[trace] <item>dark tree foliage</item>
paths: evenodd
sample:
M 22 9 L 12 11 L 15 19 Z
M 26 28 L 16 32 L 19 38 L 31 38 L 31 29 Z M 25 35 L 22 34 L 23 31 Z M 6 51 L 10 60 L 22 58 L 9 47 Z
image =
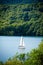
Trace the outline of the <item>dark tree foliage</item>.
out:
M 0 35 L 5 35 L 10 36 L 8 35 L 13 36 L 22 36 L 20 35 L 27 36 L 43 36 L 43 3 L 34 3 L 30 4 L 17 4 L 11 5 L 13 4 L 9 5 L 0 5 Z

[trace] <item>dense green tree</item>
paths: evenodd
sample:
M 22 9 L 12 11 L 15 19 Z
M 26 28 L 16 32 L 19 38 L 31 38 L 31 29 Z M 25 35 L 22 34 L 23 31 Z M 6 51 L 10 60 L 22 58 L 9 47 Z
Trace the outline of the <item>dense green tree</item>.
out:
M 30 36 L 28 35 L 33 36 L 43 36 L 43 6 L 42 8 L 43 4 L 43 3 L 34 3 L 34 0 L 33 1 L 33 3 L 31 4 L 21 4 L 7 5 L 0 5 L 0 35 L 9 35 L 13 36 L 14 35 L 19 36 L 23 35 L 26 36 Z
M 42 41 L 37 49 L 32 50 L 29 55 L 29 58 L 26 60 L 24 64 L 27 65 L 43 65 L 43 41 Z
M 4 65 L 2 61 L 0 61 L 0 65 Z

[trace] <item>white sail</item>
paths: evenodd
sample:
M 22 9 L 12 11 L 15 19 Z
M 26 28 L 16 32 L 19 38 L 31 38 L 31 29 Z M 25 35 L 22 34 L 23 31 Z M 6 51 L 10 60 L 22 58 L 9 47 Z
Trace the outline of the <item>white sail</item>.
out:
M 23 42 L 23 46 L 25 47 L 24 40 Z
M 24 42 L 23 37 L 21 37 L 19 47 L 20 47 L 24 48 L 25 46 Z
M 19 46 L 22 46 L 23 42 L 23 38 L 21 37 Z

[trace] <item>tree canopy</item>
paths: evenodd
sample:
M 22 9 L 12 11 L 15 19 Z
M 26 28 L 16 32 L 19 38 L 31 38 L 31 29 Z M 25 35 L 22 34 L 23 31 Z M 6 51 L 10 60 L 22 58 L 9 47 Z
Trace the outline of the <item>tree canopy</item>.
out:
M 0 35 L 14 36 L 22 36 L 20 35 L 27 36 L 43 36 L 43 1 L 42 3 L 38 3 L 24 4 L 9 4 L 5 5 L 7 4 L 3 5 L 5 4 L 1 5 L 0 3 Z

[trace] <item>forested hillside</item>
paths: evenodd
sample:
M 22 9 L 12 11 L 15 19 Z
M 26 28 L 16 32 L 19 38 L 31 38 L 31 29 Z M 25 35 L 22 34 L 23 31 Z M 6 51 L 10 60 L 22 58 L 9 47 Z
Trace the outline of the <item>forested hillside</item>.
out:
M 43 3 L 33 3 L 35 4 L 32 3 L 30 4 L 11 4 L 7 5 L 9 4 L 5 5 L 3 4 L 2 6 L 0 3 L 0 35 L 9 35 L 14 36 L 12 35 L 18 36 L 22 36 L 20 35 L 27 36 L 43 36 Z
M 43 0 L 0 0 L 0 4 L 19 4 L 17 3 L 21 4 L 22 2 L 22 4 L 27 3 L 34 3 L 43 2 Z

